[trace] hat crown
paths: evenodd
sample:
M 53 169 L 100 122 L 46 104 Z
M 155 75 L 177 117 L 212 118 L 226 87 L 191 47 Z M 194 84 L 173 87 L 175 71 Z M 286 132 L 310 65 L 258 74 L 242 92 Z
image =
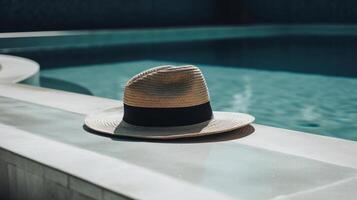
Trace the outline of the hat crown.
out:
M 160 66 L 145 71 L 135 76 L 129 80 L 125 88 L 124 95 L 124 104 L 137 107 L 156 108 L 175 108 L 195 106 L 209 102 L 209 95 L 206 82 L 200 69 L 192 65 L 178 66 L 176 67 L 168 65 L 169 66 Z

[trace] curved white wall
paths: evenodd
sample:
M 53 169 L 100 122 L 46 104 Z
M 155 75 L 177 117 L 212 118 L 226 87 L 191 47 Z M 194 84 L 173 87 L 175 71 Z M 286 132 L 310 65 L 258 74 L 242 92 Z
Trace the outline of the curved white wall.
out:
M 40 67 L 38 63 L 32 60 L 20 57 L 0 54 L 0 84 L 14 83 L 23 82 L 33 85 L 39 85 L 39 71 Z

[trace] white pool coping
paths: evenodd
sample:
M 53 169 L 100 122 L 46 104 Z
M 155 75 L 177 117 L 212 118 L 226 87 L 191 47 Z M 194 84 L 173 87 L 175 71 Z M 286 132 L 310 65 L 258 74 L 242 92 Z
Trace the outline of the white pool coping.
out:
M 136 199 L 198 199 L 202 197 L 206 199 L 232 199 L 232 197 L 223 193 L 189 183 L 122 160 L 115 159 L 111 157 L 39 136 L 12 126 L 0 123 L 0 132 L 1 136 L 0 147 L 38 162 L 75 176 L 84 180 L 112 191 Z M 357 142 L 277 128 L 257 124 L 253 124 L 254 134 L 233 141 L 233 142 L 261 149 L 314 160 L 352 169 L 357 169 Z M 87 114 L 108 108 L 121 106 L 123 102 L 108 99 L 37 87 L 19 84 L 0 84 L 0 96 L 75 113 L 82 114 Z M 323 189 L 331 187 L 341 193 L 340 184 L 346 184 L 350 185 L 355 183 L 357 177 L 351 177 L 340 181 L 296 193 L 275 197 L 279 199 L 293 199 L 307 194 L 312 195 L 318 190 L 320 195 L 324 193 Z M 71 160 L 78 160 L 74 163 L 52 155 L 60 154 Z M 86 165 L 82 163 L 96 163 L 92 165 Z M 99 171 L 97 169 L 109 169 Z M 114 173 L 116 178 L 112 177 Z
M 155 172 L 135 165 L 90 151 L 85 150 L 30 134 L 25 131 L 4 125 L 0 124 L 1 137 L 5 139 L 0 140 L 0 147 L 30 159 L 62 171 L 109 190 L 119 194 L 123 194 L 132 198 L 139 199 L 198 199 L 202 197 L 213 200 L 220 199 L 233 199 L 226 195 L 189 184 Z M 129 188 L 134 188 L 139 186 L 141 190 L 132 190 Z M 161 188 L 165 188 L 165 192 L 157 192 Z M 88 166 L 89 163 L 95 163 L 95 167 Z M 59 157 L 63 158 L 65 155 L 65 159 L 59 159 Z M 53 156 L 59 154 L 62 156 Z M 98 194 L 93 194 L 94 197 Z M 76 160 L 79 162 L 72 162 Z M 35 152 L 41 152 L 40 154 Z M 98 198 L 100 199 L 100 193 Z
M 9 83 L 15 83 L 27 81 L 32 81 L 35 85 L 37 81 L 38 83 L 38 75 L 40 67 L 38 63 L 32 60 L 16 56 L 6 55 L 4 55 L 0 54 L 0 84 Z

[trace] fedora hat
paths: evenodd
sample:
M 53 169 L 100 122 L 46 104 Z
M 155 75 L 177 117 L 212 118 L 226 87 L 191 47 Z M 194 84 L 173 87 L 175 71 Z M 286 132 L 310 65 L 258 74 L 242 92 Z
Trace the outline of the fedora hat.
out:
M 124 106 L 109 109 L 96 113 L 88 115 L 85 119 L 85 125 L 92 130 L 107 134 L 114 136 L 125 136 L 139 138 L 164 139 L 171 139 L 209 135 L 231 131 L 247 125 L 254 121 L 254 117 L 248 114 L 231 112 L 218 112 L 212 111 L 208 89 L 204 78 L 199 68 L 189 65 L 173 67 L 175 66 L 160 66 L 144 71 L 130 79 L 126 84 L 123 98 Z

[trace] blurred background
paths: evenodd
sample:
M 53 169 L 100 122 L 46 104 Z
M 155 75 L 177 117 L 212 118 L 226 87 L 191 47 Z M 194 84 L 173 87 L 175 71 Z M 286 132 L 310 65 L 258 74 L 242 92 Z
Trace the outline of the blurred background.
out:
M 198 26 L 211 25 L 230 25 L 253 24 L 302 23 L 357 23 L 357 2 L 353 0 L 222 0 L 182 0 L 178 1 L 158 0 L 55 0 L 48 1 L 36 0 L 29 1 L 24 0 L 0 0 L 0 31 L 4 32 L 25 31 L 96 29 L 143 28 L 148 27 Z

